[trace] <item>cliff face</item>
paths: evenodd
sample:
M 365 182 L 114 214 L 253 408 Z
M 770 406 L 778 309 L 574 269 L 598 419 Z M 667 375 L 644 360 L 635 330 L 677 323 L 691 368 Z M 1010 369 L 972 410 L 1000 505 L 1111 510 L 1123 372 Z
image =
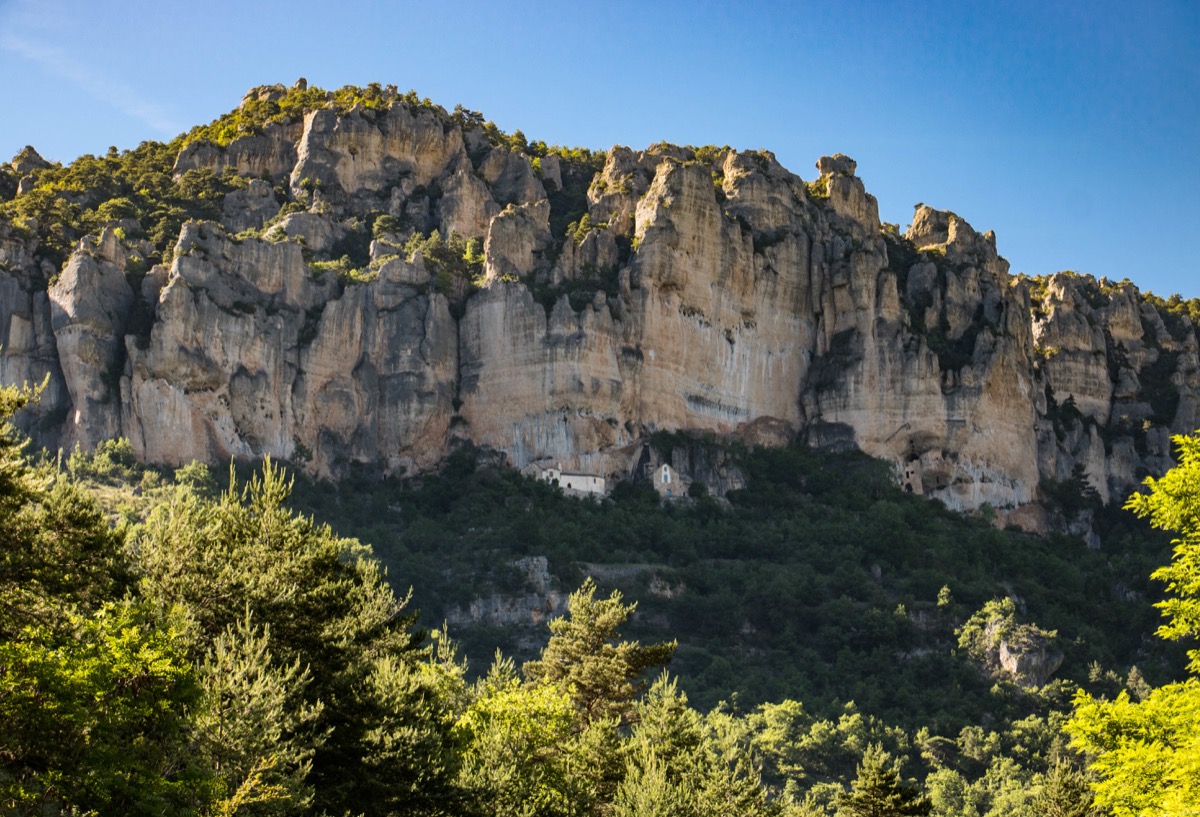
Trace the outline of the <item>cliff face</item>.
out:
M 656 145 L 643 152 L 614 147 L 596 167 L 568 153 L 534 155 L 489 138 L 479 122 L 397 100 L 384 110 L 316 110 L 220 146 L 197 141 L 181 149 L 175 172 L 235 173 L 254 178 L 224 199 L 221 222 L 188 222 L 180 233 L 170 264 L 136 275 L 129 262 L 132 244 L 113 225 L 81 243 L 59 271 L 40 259 L 37 243 L 14 225 L 0 223 L 0 375 L 4 383 L 50 380 L 42 399 L 21 421 L 43 444 L 92 446 L 108 436 L 127 435 L 142 458 L 166 464 L 273 455 L 334 477 L 355 461 L 402 473 L 430 469 L 463 441 L 502 452 L 515 468 L 539 461 L 619 477 L 632 472 L 649 432 L 689 428 L 774 445 L 800 437 L 818 445 L 852 445 L 894 462 L 902 485 L 958 508 L 1017 507 L 1037 500 L 1040 479 L 1069 479 L 1080 465 L 1103 498 L 1120 497 L 1144 474 L 1169 466 L 1169 435 L 1200 425 L 1200 374 L 1196 330 L 1188 318 L 1144 299 L 1135 287 L 1065 273 L 1038 280 L 1012 279 L 991 233 L 980 234 L 954 214 L 920 206 L 906 235 L 879 222 L 877 205 L 846 156 L 822 157 L 817 180 L 805 183 L 766 153 Z

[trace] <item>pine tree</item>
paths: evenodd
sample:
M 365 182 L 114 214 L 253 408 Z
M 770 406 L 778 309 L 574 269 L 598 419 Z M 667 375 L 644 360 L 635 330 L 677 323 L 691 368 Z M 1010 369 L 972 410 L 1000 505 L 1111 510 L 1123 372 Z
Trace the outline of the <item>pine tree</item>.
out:
M 218 812 L 238 813 L 252 805 L 254 814 L 292 814 L 309 803 L 313 795 L 307 779 L 316 742 L 307 735 L 323 706 L 306 702 L 305 693 L 311 674 L 300 666 L 298 658 L 289 665 L 277 663 L 272 654 L 269 628 L 255 625 L 250 615 L 218 637 L 198 669 L 202 695 L 192 721 L 198 751 L 220 781 L 216 794 Z
M 902 782 L 896 762 L 878 745 L 872 745 L 867 749 L 859 766 L 856 778 L 848 792 L 843 792 L 836 797 L 837 817 L 907 817 L 911 815 L 928 815 L 932 809 L 929 801 L 919 789 Z
M 731 728 L 736 720 L 723 713 L 711 713 L 707 719 L 688 706 L 686 697 L 664 673 L 651 687 L 637 708 L 637 722 L 628 741 L 626 771 L 615 797 L 616 814 L 627 815 L 670 813 L 682 817 L 752 817 L 766 813 L 765 794 L 758 774 L 758 764 L 748 748 L 748 731 Z
M 203 799 L 209 781 L 188 755 L 186 713 L 197 697 L 192 668 L 172 611 L 157 611 L 135 598 L 125 598 L 127 568 L 120 534 L 112 529 L 94 499 L 48 466 L 31 464 L 7 418 L 37 396 L 35 391 L 0 388 L 0 813 L 186 814 Z
M 1093 796 L 1087 776 L 1073 764 L 1061 761 L 1054 764 L 1045 776 L 1041 789 L 1033 802 L 1034 811 L 1042 817 L 1096 817 L 1099 813 L 1093 805 Z
M 477 685 L 475 698 L 456 726 L 456 734 L 464 747 L 460 780 L 495 817 L 519 817 L 524 814 L 563 814 L 569 812 L 575 793 L 567 749 L 573 737 L 576 714 L 566 693 L 552 685 L 544 683 L 520 683 L 514 675 L 504 672 L 505 664 L 499 660 L 489 675 Z
M 568 615 L 550 622 L 552 636 L 540 659 L 525 664 L 522 671 L 530 680 L 544 680 L 567 690 L 586 721 L 616 717 L 628 722 L 634 711 L 634 701 L 646 685 L 641 677 L 648 669 L 665 664 L 676 649 L 675 642 L 644 646 L 636 642 L 615 642 L 618 629 L 636 609 L 636 604 L 624 605 L 619 591 L 614 591 L 607 599 L 596 601 L 596 583 L 590 577 L 568 600 Z
M 24 626 L 67 628 L 70 611 L 88 612 L 122 596 L 125 571 L 121 537 L 113 531 L 95 501 L 50 468 L 32 465 L 22 450 L 24 444 L 7 418 L 36 398 L 39 392 L 8 387 L 0 388 L 0 580 L 0 639 L 16 638 Z
M 455 754 L 450 737 L 462 675 L 437 656 L 413 627 L 415 616 L 404 610 L 406 601 L 396 598 L 367 548 L 292 512 L 285 506 L 292 484 L 279 467 L 269 462 L 244 486 L 232 484 L 220 498 L 210 500 L 185 487 L 152 513 L 133 544 L 143 595 L 162 610 L 179 609 L 187 616 L 196 661 L 216 661 L 215 646 L 247 618 L 270 632 L 270 650 L 258 652 L 267 665 L 246 676 L 247 683 L 288 683 L 289 706 L 312 708 L 313 715 L 276 746 L 283 754 L 274 761 L 248 744 L 236 749 L 247 759 L 267 757 L 267 767 L 258 770 L 263 786 L 275 774 L 287 799 L 302 802 L 306 797 L 291 773 L 312 761 L 304 786 L 313 789 L 313 810 L 388 815 L 453 811 L 457 802 Z M 237 773 L 247 780 L 256 767 L 242 765 Z M 308 672 L 307 681 L 290 672 L 296 664 Z M 284 690 L 270 692 L 273 708 Z

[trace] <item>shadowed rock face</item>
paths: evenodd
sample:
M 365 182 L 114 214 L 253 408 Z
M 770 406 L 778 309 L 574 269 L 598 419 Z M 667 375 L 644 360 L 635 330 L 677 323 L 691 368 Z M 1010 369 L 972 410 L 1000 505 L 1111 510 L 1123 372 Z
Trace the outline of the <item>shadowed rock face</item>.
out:
M 21 420 L 43 443 L 90 446 L 109 436 L 128 436 L 141 457 L 164 464 L 276 455 L 334 477 L 355 461 L 403 472 L 431 469 L 463 441 L 498 451 L 516 468 L 540 461 L 611 476 L 631 473 L 647 432 L 691 428 L 778 445 L 799 437 L 815 444 L 852 445 L 894 462 L 901 485 L 959 508 L 1015 508 L 1037 500 L 1039 479 L 1068 479 L 1079 463 L 1103 498 L 1120 497 L 1144 473 L 1169 465 L 1168 435 L 1200 425 L 1200 367 L 1194 326 L 1146 301 L 1134 287 L 1065 273 L 1038 280 L 1013 279 L 991 233 L 980 234 L 955 214 L 919 205 L 906 234 L 879 222 L 878 207 L 847 156 L 821 157 L 816 181 L 806 183 L 766 153 L 656 145 L 645 152 L 613 147 L 599 172 L 554 154 L 537 159 L 487 142 L 480 127 L 463 128 L 442 112 L 396 103 L 384 111 L 317 112 L 221 147 L 198 143 L 182 150 L 175 170 L 207 169 L 286 181 L 307 210 L 282 216 L 269 183 L 256 180 L 225 200 L 224 223 L 185 224 L 169 268 L 157 268 L 136 288 L 127 279 L 122 243 L 112 231 L 80 245 L 47 292 L 38 290 L 37 248 L 0 223 L 0 375 L 5 383 L 51 378 L 42 402 Z M 483 255 L 478 280 L 446 283 L 444 272 L 400 250 L 409 234 L 434 230 L 476 240 Z M 318 262 L 335 260 L 380 215 L 390 216 L 393 233 L 376 230 L 368 274 L 341 278 Z M 1037 514 L 1013 514 L 1009 520 L 1036 525 Z M 266 226 L 263 238 L 229 235 Z M 133 313 L 153 316 L 135 328 Z M 567 211 L 576 219 L 562 236 Z

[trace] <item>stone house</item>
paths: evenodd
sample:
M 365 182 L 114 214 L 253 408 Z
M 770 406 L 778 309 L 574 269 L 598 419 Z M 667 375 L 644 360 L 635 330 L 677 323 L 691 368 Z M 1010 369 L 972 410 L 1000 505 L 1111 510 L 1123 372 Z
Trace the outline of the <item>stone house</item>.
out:
M 604 496 L 606 492 L 606 480 L 602 476 L 580 472 L 564 471 L 560 467 L 543 469 L 536 475 L 539 479 L 556 484 L 568 495 L 581 496 L 593 495 L 598 496 Z

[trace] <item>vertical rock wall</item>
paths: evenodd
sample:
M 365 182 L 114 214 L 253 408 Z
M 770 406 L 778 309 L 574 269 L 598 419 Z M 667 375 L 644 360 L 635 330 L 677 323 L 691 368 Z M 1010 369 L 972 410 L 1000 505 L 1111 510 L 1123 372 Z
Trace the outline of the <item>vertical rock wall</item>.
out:
M 481 127 L 399 101 L 386 110 L 317 111 L 221 147 L 198 143 L 183 149 L 175 170 L 230 171 L 290 183 L 291 201 L 283 218 L 269 183 L 256 180 L 225 202 L 225 224 L 191 222 L 183 228 L 171 264 L 139 280 L 127 270 L 124 244 L 113 229 L 82 243 L 46 291 L 35 245 L 13 226 L 0 224 L 0 377 L 7 383 L 51 379 L 40 406 L 21 421 L 45 443 L 90 446 L 109 436 L 127 435 L 142 458 L 166 464 L 274 455 L 335 477 L 356 461 L 398 472 L 428 470 L 464 441 L 502 452 L 513 466 L 550 462 L 612 476 L 629 475 L 645 435 L 656 430 L 693 429 L 778 445 L 799 437 L 816 444 L 854 445 L 893 462 L 901 485 L 959 508 L 1020 506 L 1037 500 L 1039 480 L 1069 478 L 1079 465 L 1104 498 L 1119 497 L 1142 475 L 1169 465 L 1168 434 L 1200 425 L 1200 375 L 1195 328 L 1188 318 L 1147 301 L 1134 287 L 1065 273 L 1040 280 L 1012 279 L 991 233 L 981 235 L 952 213 L 919 206 L 906 235 L 879 222 L 877 205 L 846 156 L 823 157 L 813 183 L 789 173 L 768 153 L 656 145 L 645 152 L 613 147 L 599 172 L 553 153 L 537 157 L 488 142 Z M 403 248 L 406 239 L 436 229 L 483 252 L 475 281 Z M 385 214 L 391 226 L 375 233 L 368 267 L 350 271 L 338 254 Z

